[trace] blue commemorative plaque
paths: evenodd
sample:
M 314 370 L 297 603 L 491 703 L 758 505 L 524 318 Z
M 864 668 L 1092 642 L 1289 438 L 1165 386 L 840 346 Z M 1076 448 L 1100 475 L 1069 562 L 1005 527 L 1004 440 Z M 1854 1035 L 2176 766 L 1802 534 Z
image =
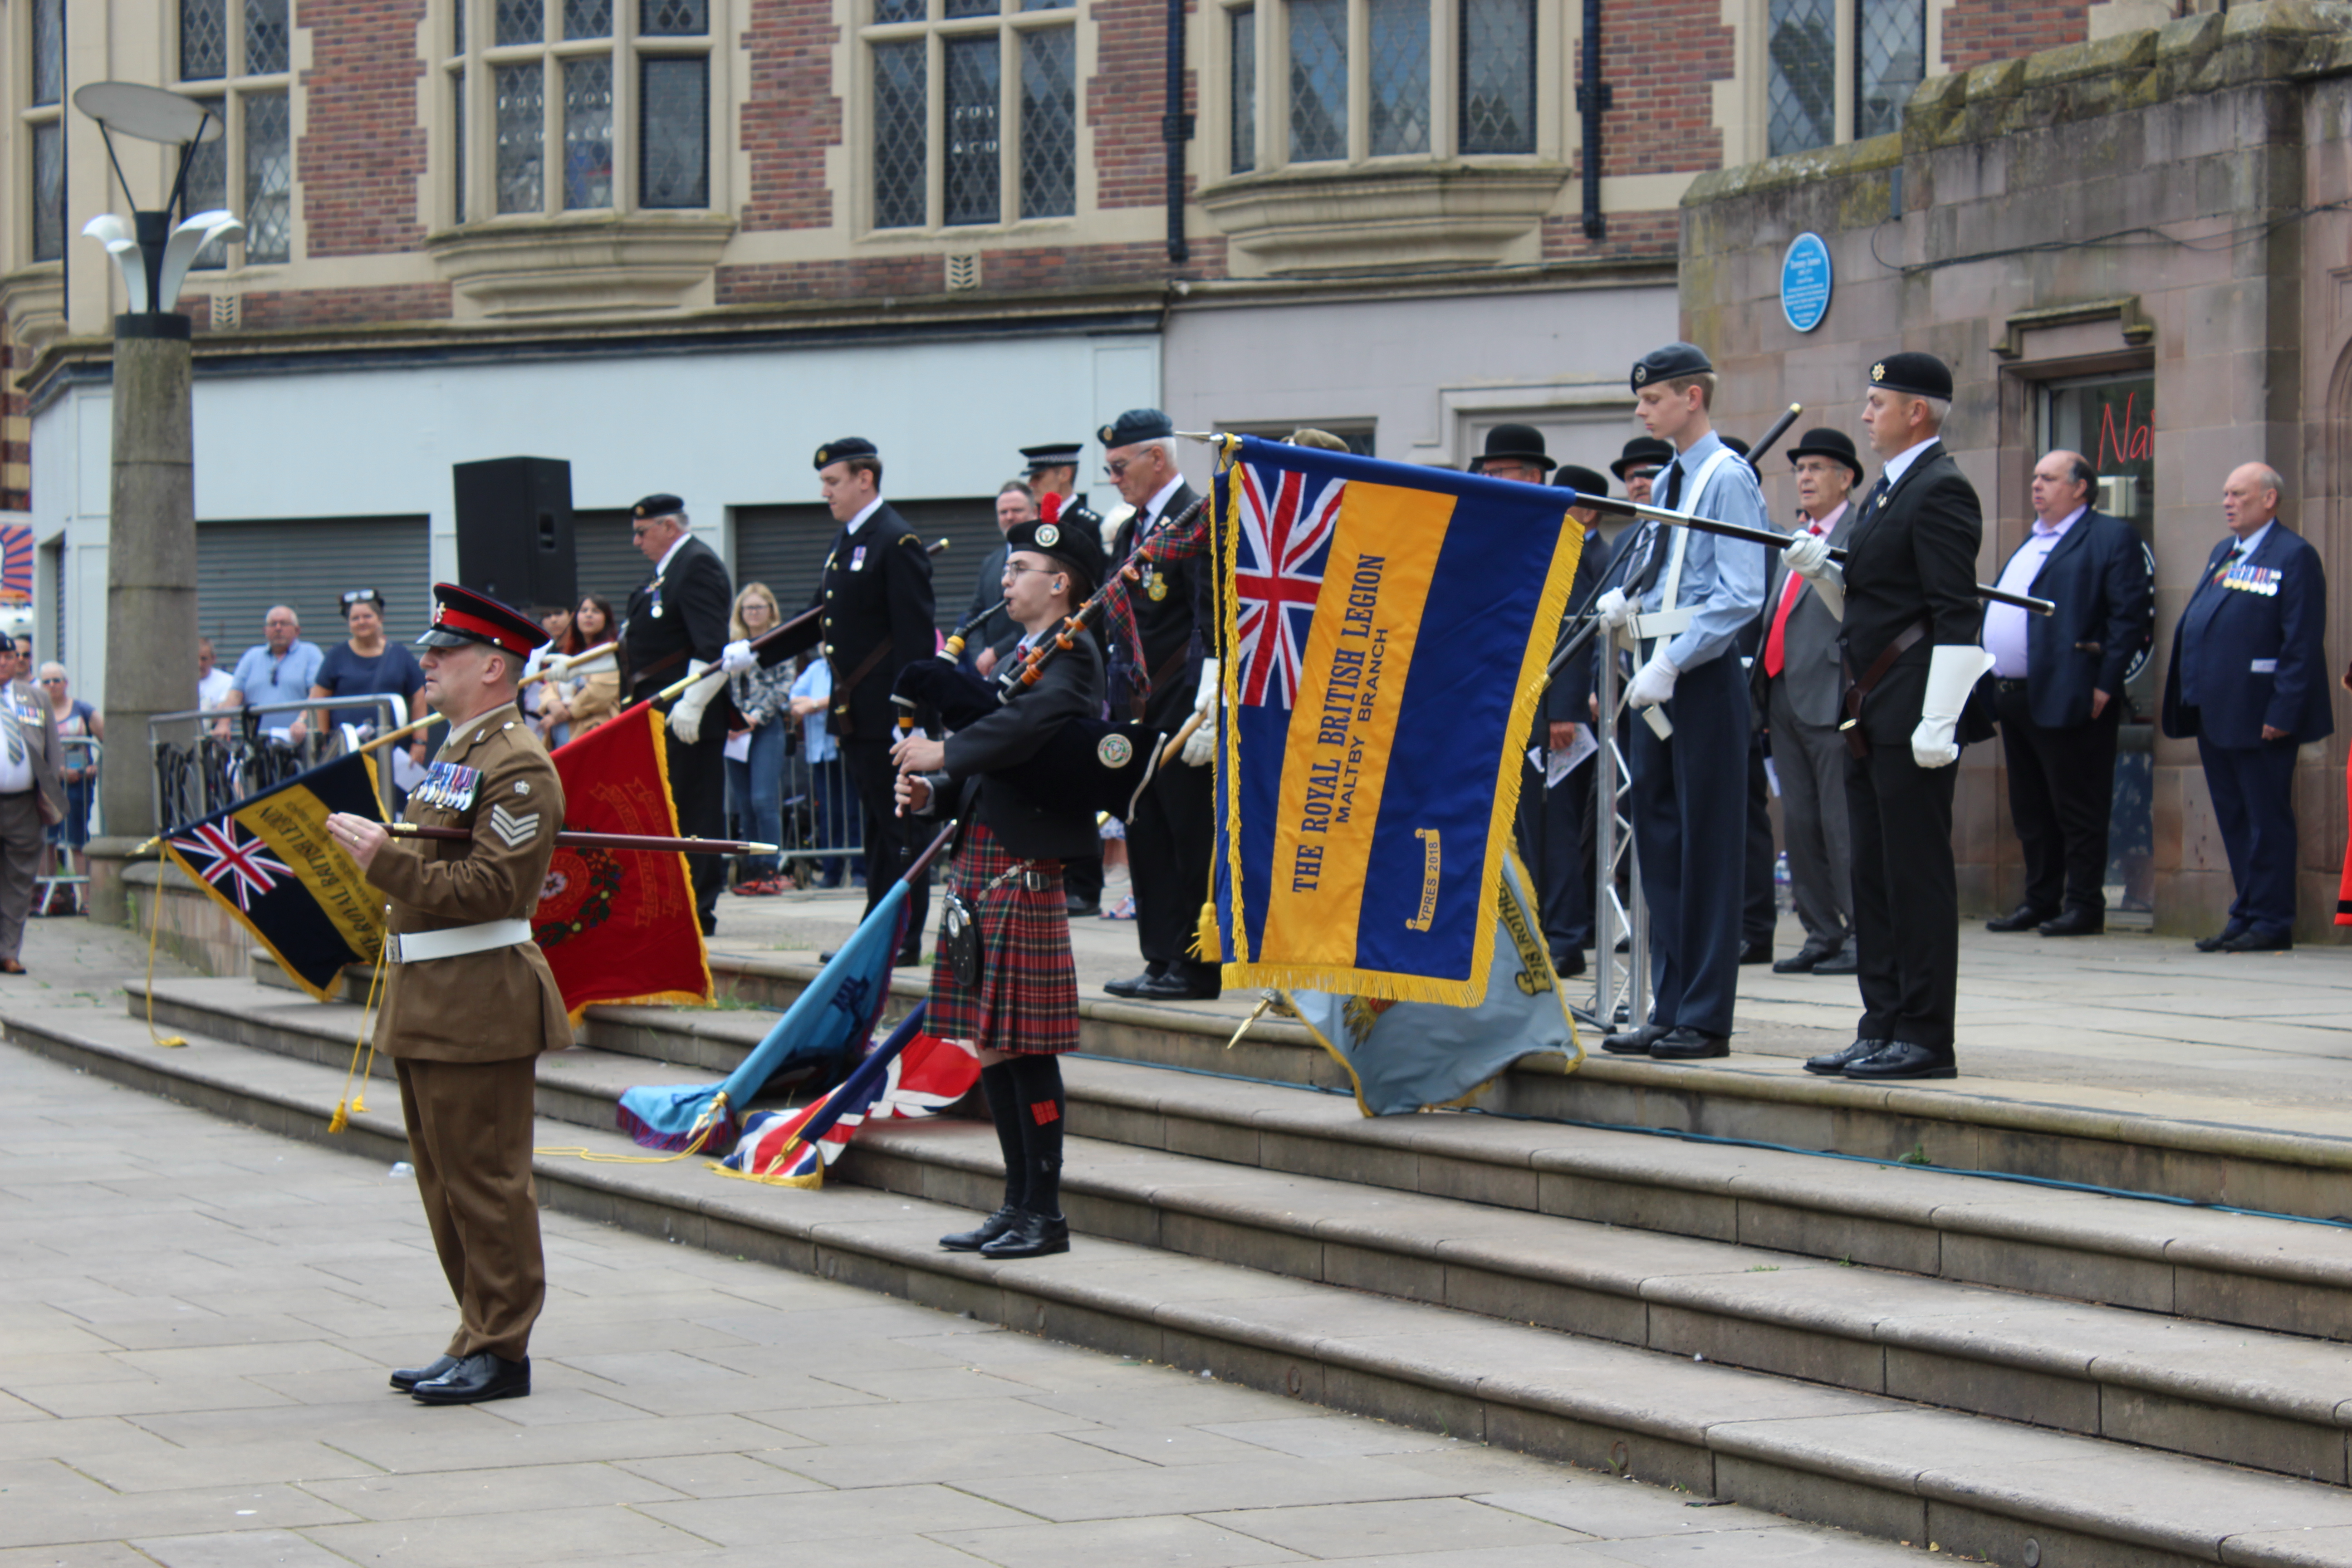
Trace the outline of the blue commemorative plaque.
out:
M 1830 252 L 1825 243 L 1816 233 L 1805 232 L 1794 238 L 1785 254 L 1780 275 L 1780 300 L 1785 318 L 1795 331 L 1801 333 L 1812 331 L 1825 317 L 1832 289 L 1832 270 Z

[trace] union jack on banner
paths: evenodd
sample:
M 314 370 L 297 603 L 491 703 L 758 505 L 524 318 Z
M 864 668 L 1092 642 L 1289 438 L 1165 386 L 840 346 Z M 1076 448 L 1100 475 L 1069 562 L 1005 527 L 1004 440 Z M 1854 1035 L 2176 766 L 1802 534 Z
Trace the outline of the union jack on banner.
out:
M 1242 464 L 1234 470 L 1241 484 L 1234 585 L 1241 701 L 1249 706 L 1289 710 L 1295 704 L 1307 641 L 1322 584 L 1346 481 L 1339 479 Z
M 257 837 L 243 836 L 234 816 L 195 825 L 187 837 L 171 838 L 170 843 L 193 863 L 200 875 L 215 888 L 235 898 L 240 910 L 251 913 L 253 900 L 267 894 L 278 885 L 277 876 L 293 876 L 292 868 L 267 854 L 265 843 Z
M 782 1186 L 817 1187 L 858 1126 L 868 1121 L 930 1117 L 964 1096 L 978 1079 L 979 1066 L 972 1044 L 919 1034 L 920 1010 L 901 1024 L 844 1083 L 808 1107 L 793 1111 L 755 1113 L 745 1120 L 742 1138 L 719 1168 L 728 1173 Z
M 0 602 L 29 604 L 33 596 L 35 577 L 33 532 L 29 525 L 0 526 Z

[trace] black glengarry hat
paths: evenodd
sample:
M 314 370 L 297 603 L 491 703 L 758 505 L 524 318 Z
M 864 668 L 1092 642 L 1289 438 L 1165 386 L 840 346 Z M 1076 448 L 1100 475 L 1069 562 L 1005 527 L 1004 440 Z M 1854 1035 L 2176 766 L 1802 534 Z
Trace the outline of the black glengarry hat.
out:
M 1019 522 L 1004 535 L 1008 554 L 1026 551 L 1043 554 L 1072 569 L 1081 578 L 1087 592 L 1102 584 L 1108 560 L 1097 529 L 1084 524 L 1041 521 Z

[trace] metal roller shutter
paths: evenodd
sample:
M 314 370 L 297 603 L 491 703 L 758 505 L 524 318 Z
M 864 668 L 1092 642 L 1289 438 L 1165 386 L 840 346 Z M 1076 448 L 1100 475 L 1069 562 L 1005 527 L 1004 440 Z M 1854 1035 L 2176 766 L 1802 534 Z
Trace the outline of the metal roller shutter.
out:
M 737 509 L 735 583 L 763 582 L 774 594 L 787 618 L 809 605 L 816 591 L 825 554 L 838 528 L 826 508 L 817 504 Z M 893 500 L 892 505 L 928 543 L 947 537 L 950 548 L 931 559 L 936 617 L 941 630 L 950 629 L 967 605 L 981 562 L 1001 541 L 991 498 Z
M 651 566 L 630 540 L 631 517 L 626 510 L 575 511 L 573 521 L 577 585 L 582 595 L 595 594 L 610 602 L 616 620 L 625 614 L 629 594 L 651 579 Z
M 411 643 L 430 622 L 431 566 L 428 521 L 423 515 L 279 521 L 268 522 L 204 521 L 197 528 L 200 633 L 213 639 L 220 667 L 233 668 L 244 650 L 261 642 L 265 614 L 277 604 L 292 605 L 302 623 L 303 637 L 324 649 L 341 638 L 341 594 L 373 587 L 386 600 L 385 619 L 389 637 Z

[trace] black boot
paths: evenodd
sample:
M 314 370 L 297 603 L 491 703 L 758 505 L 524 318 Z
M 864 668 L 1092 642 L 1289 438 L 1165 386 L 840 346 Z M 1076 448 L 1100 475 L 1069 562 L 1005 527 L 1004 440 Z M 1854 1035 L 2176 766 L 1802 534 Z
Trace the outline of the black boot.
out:
M 1024 1207 L 1027 1195 L 1027 1162 L 1024 1150 L 1021 1108 L 1013 1068 L 1008 1062 L 982 1068 L 979 1082 L 999 1140 L 1005 1175 L 1005 1188 L 1002 1206 L 974 1229 L 940 1237 L 940 1246 L 947 1250 L 975 1251 L 1010 1228 L 1015 1215 Z
M 1014 1205 L 1008 1204 L 988 1216 L 974 1229 L 940 1237 L 939 1245 L 944 1249 L 963 1252 L 983 1251 L 986 1245 L 1014 1228 L 1022 1211 Z

